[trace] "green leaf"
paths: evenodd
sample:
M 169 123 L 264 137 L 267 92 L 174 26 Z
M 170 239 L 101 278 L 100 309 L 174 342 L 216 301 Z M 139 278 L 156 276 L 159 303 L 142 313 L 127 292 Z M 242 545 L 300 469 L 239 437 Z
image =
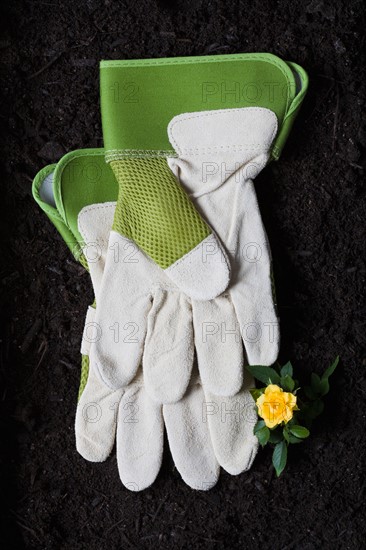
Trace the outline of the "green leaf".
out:
M 302 443 L 305 440 L 295 437 L 297 436 L 295 436 L 291 434 L 289 434 L 289 443 L 292 444 Z
M 293 418 L 286 423 L 286 427 L 288 428 L 296 423 L 295 421 L 296 417 L 296 412 L 298 411 L 295 411 L 294 414 Z
M 289 361 L 282 367 L 280 372 L 281 376 L 281 377 L 285 377 L 287 375 L 291 377 L 293 376 L 293 368 L 291 362 Z
M 255 434 L 261 446 L 264 447 L 268 441 L 270 436 L 270 430 L 268 429 L 269 428 L 265 426 L 258 430 L 257 430 Z
M 335 370 L 339 362 L 339 356 L 337 356 L 331 366 L 326 369 L 322 376 L 322 380 L 327 379 L 332 375 Z
M 289 434 L 287 428 L 284 428 L 283 431 L 283 436 L 287 443 L 289 443 Z
M 320 386 L 321 382 L 320 378 L 317 373 L 312 373 L 311 376 L 311 387 L 314 392 L 318 394 L 320 393 Z
M 290 429 L 291 434 L 298 438 L 303 439 L 307 438 L 310 434 L 309 430 L 306 428 L 302 426 L 298 425 L 293 425 L 295 426 L 291 426 Z
M 283 440 L 283 436 L 282 432 L 274 431 L 270 431 L 270 435 L 269 440 L 270 443 L 276 444 Z
M 305 386 L 304 389 L 305 394 L 309 399 L 313 400 L 317 399 L 318 396 L 317 395 L 314 391 L 311 386 Z
M 317 417 L 323 412 L 324 408 L 324 404 L 322 400 L 321 399 L 317 399 L 309 403 L 306 403 L 301 409 L 301 416 L 311 421 L 315 419 Z
M 266 388 L 254 388 L 249 390 L 255 402 L 264 392 L 264 389 Z
M 272 463 L 275 469 L 278 478 L 280 476 L 286 465 L 287 459 L 287 445 L 285 441 L 277 443 L 274 449 L 272 457 Z
M 260 430 L 264 427 L 266 426 L 264 420 L 258 420 L 254 427 L 253 432 L 255 435 L 256 433 L 256 432 Z
M 288 392 L 292 392 L 294 390 L 295 386 L 295 382 L 290 375 L 286 375 L 281 377 L 281 387 Z
M 314 402 L 312 409 L 313 418 L 317 417 L 317 416 L 321 415 L 324 410 L 324 402 L 320 399 L 319 399 Z
M 328 378 L 322 378 L 320 382 L 320 393 L 322 396 L 326 395 L 329 391 L 329 383 Z
M 256 379 L 267 385 L 271 383 L 276 384 L 280 384 L 280 376 L 273 368 L 260 365 L 249 365 L 245 367 Z

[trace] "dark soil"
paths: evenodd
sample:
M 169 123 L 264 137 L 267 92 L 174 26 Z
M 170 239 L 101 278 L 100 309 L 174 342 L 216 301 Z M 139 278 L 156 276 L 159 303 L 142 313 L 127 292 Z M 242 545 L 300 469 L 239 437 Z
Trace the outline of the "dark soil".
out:
M 1 41 L 3 98 L 0 117 L 3 124 L 2 158 L 1 281 L 3 337 L 1 355 L 1 444 L 2 549 L 64 549 L 195 548 L 262 549 L 361 549 L 366 535 L 362 514 L 365 491 L 364 459 L 365 447 L 365 236 L 364 163 L 366 146 L 364 40 L 365 19 L 361 1 L 272 1 L 232 2 L 195 0 L 186 5 L 182 2 L 87 0 L 31 0 L 1 3 L 2 36 Z M 287 470 L 278 480 L 272 472 L 270 450 L 259 452 L 251 471 L 234 478 L 222 472 L 220 483 L 208 493 L 194 492 L 182 483 L 166 448 L 163 468 L 153 488 L 135 495 L 120 484 L 114 453 L 104 464 L 86 463 L 75 450 L 73 426 L 79 380 L 79 347 L 85 310 L 93 297 L 89 278 L 70 256 L 59 236 L 31 198 L 31 181 L 38 170 L 70 149 L 102 146 L 98 96 L 98 60 L 266 51 L 301 64 L 309 73 L 311 83 L 307 99 L 280 161 L 271 165 L 258 177 L 256 188 L 272 248 L 282 331 L 281 360 L 292 359 L 302 380 L 313 370 L 319 373 L 339 354 L 341 359 L 324 412 L 305 445 L 292 447 Z

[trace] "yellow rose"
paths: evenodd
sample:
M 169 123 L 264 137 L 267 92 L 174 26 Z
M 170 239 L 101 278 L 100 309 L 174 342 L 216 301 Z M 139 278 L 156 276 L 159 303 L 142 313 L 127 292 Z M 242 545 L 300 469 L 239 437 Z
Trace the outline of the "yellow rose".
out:
M 258 415 L 263 418 L 267 427 L 272 428 L 283 422 L 287 423 L 293 416 L 293 411 L 298 409 L 296 404 L 297 398 L 294 394 L 285 392 L 278 385 L 270 384 L 266 388 L 264 393 L 257 399 L 256 404 L 258 408 Z

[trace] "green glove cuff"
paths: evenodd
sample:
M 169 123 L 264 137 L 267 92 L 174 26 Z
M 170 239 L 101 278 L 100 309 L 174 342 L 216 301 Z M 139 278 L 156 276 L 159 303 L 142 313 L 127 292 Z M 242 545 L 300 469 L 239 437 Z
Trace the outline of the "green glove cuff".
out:
M 81 261 L 81 247 L 83 240 L 79 232 L 77 224 L 78 215 L 84 206 L 101 202 L 115 201 L 117 197 L 118 187 L 112 171 L 105 162 L 103 149 L 85 149 L 71 152 L 65 155 L 58 163 L 43 168 L 34 179 L 32 187 L 33 196 L 35 200 L 56 228 L 77 260 Z M 44 191 L 44 183 L 47 176 L 53 174 L 52 189 L 52 199 Z
M 278 159 L 307 89 L 308 79 L 304 69 L 293 63 L 287 63 L 272 54 L 264 53 L 138 60 L 102 61 L 100 65 L 100 80 L 103 133 L 107 160 L 111 161 L 128 156 L 175 156 L 167 137 L 167 126 L 172 118 L 181 113 L 257 106 L 268 108 L 275 112 L 280 130 L 272 148 L 272 158 Z
M 57 166 L 56 163 L 45 167 L 39 171 L 33 181 L 32 188 L 33 197 L 60 234 L 76 259 L 79 259 L 80 255 L 80 248 L 77 237 L 58 210 L 55 204 L 54 197 L 50 198 L 45 191 L 44 186 L 45 182 L 48 177 L 54 177 L 55 170 Z

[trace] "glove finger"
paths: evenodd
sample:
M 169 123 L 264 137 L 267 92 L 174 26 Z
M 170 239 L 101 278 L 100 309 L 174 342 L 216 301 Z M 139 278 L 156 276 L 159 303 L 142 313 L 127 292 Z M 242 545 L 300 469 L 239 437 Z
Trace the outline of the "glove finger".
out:
M 161 403 L 172 403 L 180 400 L 186 391 L 190 380 L 194 357 L 193 331 L 191 306 L 186 296 L 178 292 L 171 292 L 158 289 L 154 295 L 153 304 L 148 316 L 148 325 L 143 360 L 144 379 L 146 386 L 146 390 L 154 401 Z
M 190 387 L 186 395 L 177 403 L 164 405 L 163 414 L 170 448 L 174 462 L 185 483 L 192 488 L 198 490 L 208 490 L 217 483 L 219 475 L 219 465 L 215 456 L 209 433 L 208 424 L 203 422 L 202 413 L 205 399 L 204 394 L 200 385 L 196 384 Z
M 269 366 L 276 362 L 279 350 L 279 321 L 276 314 L 271 293 L 269 289 L 261 291 L 246 283 L 231 289 L 231 295 L 237 317 L 239 321 L 241 334 L 249 364 L 256 364 Z
M 206 399 L 205 408 L 203 412 L 203 419 L 207 420 L 216 457 L 220 465 L 231 475 L 236 475 L 249 469 L 255 457 L 258 447 L 258 440 L 252 432 L 257 419 L 254 407 L 254 401 L 248 389 L 254 387 L 253 378 L 245 371 L 243 387 L 239 393 L 232 397 L 221 397 L 205 392 Z
M 90 356 L 104 382 L 113 389 L 128 385 L 133 379 L 141 362 L 146 330 L 148 312 L 151 307 L 151 299 L 149 293 L 151 282 L 149 276 L 151 263 L 141 252 L 136 249 L 135 245 L 115 232 L 111 231 L 105 268 L 95 320 L 99 328 L 100 336 L 91 348 Z M 137 255 L 134 259 L 134 249 Z
M 163 455 L 164 433 L 164 426 L 161 406 L 153 402 L 140 384 L 133 384 L 124 395 L 120 403 L 118 414 L 117 439 L 117 460 L 120 478 L 125 487 L 133 491 L 140 491 L 148 487 L 155 481 L 160 469 Z
M 208 391 L 216 395 L 230 396 L 235 394 L 241 389 L 243 378 L 243 367 L 244 363 L 243 350 L 238 323 L 232 303 L 228 297 L 223 296 L 212 300 L 203 302 L 197 301 L 192 302 L 195 342 L 199 370 L 202 383 Z
M 230 293 L 239 323 L 242 336 L 249 364 L 272 365 L 277 359 L 279 348 L 279 321 L 277 317 L 274 302 L 274 288 L 271 270 L 271 258 L 268 240 L 262 221 L 255 192 L 253 181 L 248 181 L 240 189 L 238 203 L 245 205 L 245 213 L 241 216 L 240 243 L 240 248 L 237 252 L 240 256 L 235 263 L 239 267 L 234 277 L 234 283 L 230 289 Z
M 86 385 L 82 393 L 77 406 L 75 424 L 76 447 L 78 452 L 87 460 L 94 462 L 101 462 L 105 460 L 112 451 L 115 439 L 116 423 L 116 414 L 123 390 L 113 391 L 103 383 L 94 371 L 90 368 Z M 83 361 L 89 360 L 85 355 Z

